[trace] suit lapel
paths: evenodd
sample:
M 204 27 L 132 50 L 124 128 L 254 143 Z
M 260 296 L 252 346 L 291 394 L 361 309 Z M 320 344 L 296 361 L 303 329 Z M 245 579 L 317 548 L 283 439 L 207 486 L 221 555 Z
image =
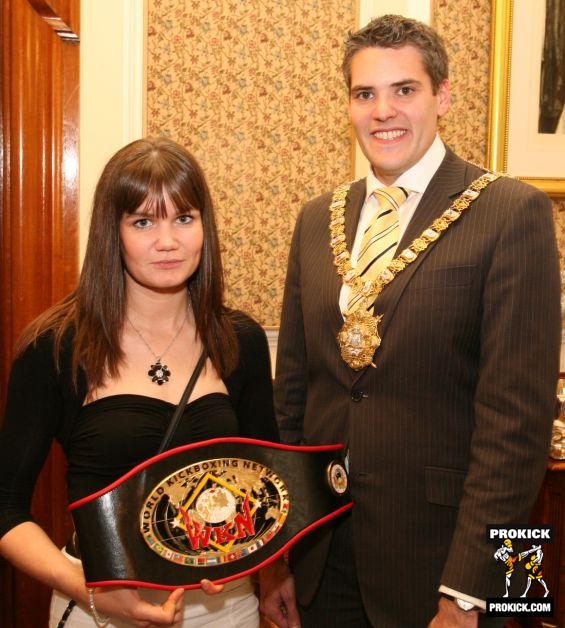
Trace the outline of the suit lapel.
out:
M 449 207 L 453 200 L 465 190 L 468 184 L 465 177 L 466 163 L 458 158 L 451 150 L 447 149 L 446 156 L 428 186 L 398 246 L 397 253 L 403 250 Z
M 457 156 L 448 148 L 445 158 L 430 182 L 397 248 L 397 254 L 404 249 L 439 217 L 451 204 L 456 197 L 461 194 L 475 177 L 469 170 L 469 165 Z M 431 245 L 400 273 L 376 301 L 376 313 L 385 313 L 378 330 L 382 338 L 385 334 L 388 325 L 392 319 L 399 300 L 410 279 L 435 246 Z M 347 197 L 345 216 L 345 231 L 348 251 L 352 249 L 358 223 L 366 192 L 366 179 L 353 182 Z M 370 367 L 357 372 L 351 371 L 354 381 L 369 372 L 375 372 Z M 335 307 L 337 319 L 341 328 L 342 319 L 339 307 Z
M 468 171 L 468 164 L 454 154 L 451 150 L 447 148 L 447 153 L 441 165 L 429 184 L 400 242 L 396 252 L 397 255 L 403 250 L 449 207 L 455 198 L 462 193 L 474 178 Z M 417 259 L 406 267 L 385 289 L 382 295 L 377 298 L 375 311 L 380 314 L 385 313 L 378 329 L 381 337 L 385 336 L 386 330 L 392 319 L 399 300 L 404 290 L 412 277 L 429 254 L 434 250 L 434 243 L 419 255 Z

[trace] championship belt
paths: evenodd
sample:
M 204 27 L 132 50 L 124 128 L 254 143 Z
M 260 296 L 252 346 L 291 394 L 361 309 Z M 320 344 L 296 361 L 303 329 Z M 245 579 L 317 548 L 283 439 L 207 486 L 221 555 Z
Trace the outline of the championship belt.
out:
M 86 580 L 87 587 L 118 585 L 138 586 L 162 589 L 197 588 L 203 578 L 222 583 L 254 572 L 280 556 L 307 533 L 352 507 L 341 445 L 295 447 L 245 438 L 219 438 L 172 449 L 145 461 L 104 489 L 70 504 Z

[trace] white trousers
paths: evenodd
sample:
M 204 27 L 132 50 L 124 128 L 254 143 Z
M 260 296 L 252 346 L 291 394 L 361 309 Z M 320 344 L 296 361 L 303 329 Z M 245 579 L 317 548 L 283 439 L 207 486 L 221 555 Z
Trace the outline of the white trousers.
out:
M 184 594 L 184 606 L 182 619 L 174 628 L 259 628 L 260 622 L 258 608 L 258 602 L 253 585 L 249 576 L 225 584 L 222 592 L 215 595 L 207 595 L 201 589 L 187 590 Z M 63 628 L 97 628 L 94 619 L 87 609 L 77 605 L 72 610 Z M 51 602 L 49 628 L 57 628 L 70 599 L 54 590 Z M 140 596 L 154 604 L 161 604 L 171 592 L 152 589 L 139 589 Z M 126 628 L 130 625 L 123 622 L 111 620 L 106 628 Z M 66 554 L 70 561 L 79 562 Z

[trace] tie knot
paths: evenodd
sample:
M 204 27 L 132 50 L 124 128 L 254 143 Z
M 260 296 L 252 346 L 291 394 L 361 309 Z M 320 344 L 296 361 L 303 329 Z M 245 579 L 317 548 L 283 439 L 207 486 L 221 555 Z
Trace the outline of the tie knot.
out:
M 377 189 L 373 193 L 382 208 L 387 208 L 388 209 L 392 208 L 397 210 L 400 205 L 405 201 L 408 195 L 408 191 L 404 188 L 400 187 L 387 187 L 383 188 Z

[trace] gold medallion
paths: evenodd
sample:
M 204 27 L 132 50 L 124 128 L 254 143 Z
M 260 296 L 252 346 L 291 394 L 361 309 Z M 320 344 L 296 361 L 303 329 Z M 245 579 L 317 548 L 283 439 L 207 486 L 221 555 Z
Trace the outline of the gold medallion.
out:
M 342 358 L 353 370 L 357 371 L 368 366 L 372 363 L 373 357 L 376 350 L 381 345 L 381 339 L 378 332 L 378 324 L 383 316 L 374 316 L 365 309 L 358 309 L 345 317 L 344 323 L 337 337 L 340 348 Z
M 373 303 L 385 287 L 423 252 L 439 238 L 473 201 L 477 199 L 483 189 L 504 175 L 487 170 L 483 175 L 472 182 L 469 186 L 428 228 L 394 259 L 372 280 L 364 279 L 351 264 L 351 255 L 347 249 L 345 231 L 345 206 L 351 183 L 342 184 L 334 190 L 330 207 L 330 243 L 337 271 L 343 282 L 353 292 L 363 296 L 365 305 Z M 344 314 L 345 321 L 337 336 L 342 359 L 353 369 L 357 371 L 373 364 L 374 354 L 382 342 L 378 332 L 378 324 L 383 316 L 371 315 L 363 305 L 353 312 Z

